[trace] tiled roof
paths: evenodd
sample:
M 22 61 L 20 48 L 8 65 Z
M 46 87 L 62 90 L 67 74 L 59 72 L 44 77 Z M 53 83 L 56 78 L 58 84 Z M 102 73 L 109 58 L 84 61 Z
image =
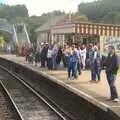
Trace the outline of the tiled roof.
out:
M 45 31 L 49 31 L 51 26 L 57 25 L 56 24 L 57 22 L 65 17 L 65 15 L 61 15 L 63 16 L 58 16 L 51 19 L 52 20 L 48 20 L 48 22 L 47 22 L 41 26 L 37 29 L 36 28 L 36 32 Z

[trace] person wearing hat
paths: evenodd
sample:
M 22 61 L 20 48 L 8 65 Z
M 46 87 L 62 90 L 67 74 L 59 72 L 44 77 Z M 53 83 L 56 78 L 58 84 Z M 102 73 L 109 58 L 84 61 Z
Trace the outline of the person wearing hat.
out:
M 109 46 L 108 48 L 109 54 L 108 52 L 108 56 L 105 61 L 104 65 L 106 68 L 106 75 L 108 83 L 110 88 L 111 96 L 109 100 L 111 100 L 115 102 L 119 102 L 117 90 L 115 85 L 116 77 L 119 67 L 118 63 L 118 59 L 116 54 L 114 46 Z
M 89 82 L 99 82 L 100 80 L 101 66 L 101 59 L 102 57 L 100 51 L 99 51 L 97 46 L 94 46 L 93 51 L 93 52 L 90 65 L 91 67 L 91 81 Z

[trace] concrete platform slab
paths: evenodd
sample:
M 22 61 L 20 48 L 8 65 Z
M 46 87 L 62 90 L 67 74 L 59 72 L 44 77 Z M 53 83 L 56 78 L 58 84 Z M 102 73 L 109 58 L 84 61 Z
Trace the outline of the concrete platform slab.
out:
M 67 78 L 67 70 L 63 69 L 64 70 L 59 69 L 61 70 L 50 71 L 46 69 L 27 64 L 25 61 L 25 58 L 21 57 L 17 57 L 14 55 L 1 55 L 0 57 L 13 61 L 14 61 L 20 64 L 28 67 L 44 74 L 47 76 L 48 76 L 55 80 L 60 82 L 60 81 L 65 84 L 68 85 L 68 89 L 70 89 L 74 91 L 76 93 L 82 95 L 82 91 L 87 97 L 91 98 L 90 100 L 94 99 L 93 102 L 98 101 L 102 105 L 110 108 L 115 111 L 119 116 L 120 114 L 120 103 L 116 103 L 109 101 L 105 100 L 108 98 L 109 98 L 109 87 L 107 83 L 105 72 L 106 71 L 102 71 L 101 76 L 101 82 L 97 83 L 91 83 L 89 82 L 90 78 L 90 71 L 82 71 L 82 75 L 79 76 L 77 80 L 68 81 Z M 120 96 L 120 74 L 118 74 L 116 83 L 118 92 Z

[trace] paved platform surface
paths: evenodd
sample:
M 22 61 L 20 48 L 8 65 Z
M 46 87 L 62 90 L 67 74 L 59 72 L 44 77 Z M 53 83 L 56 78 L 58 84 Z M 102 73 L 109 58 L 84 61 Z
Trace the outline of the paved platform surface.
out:
M 110 107 L 112 109 L 119 114 L 120 112 L 120 103 L 116 103 L 108 101 L 105 99 L 109 98 L 110 93 L 109 92 L 109 87 L 107 83 L 105 72 L 106 71 L 102 71 L 101 76 L 101 82 L 97 83 L 91 83 L 89 82 L 90 78 L 90 71 L 82 71 L 82 73 L 78 78 L 77 80 L 73 80 L 69 81 L 67 79 L 67 70 L 63 69 L 61 71 L 61 69 L 53 71 L 50 71 L 45 68 L 40 68 L 38 65 L 37 67 L 32 65 L 29 65 L 29 64 L 25 62 L 25 58 L 23 57 L 17 57 L 14 55 L 0 55 L 0 57 L 2 57 L 10 60 L 15 61 L 19 63 L 38 70 L 39 71 L 41 71 L 47 73 L 47 74 L 56 78 L 61 81 L 62 81 L 67 84 L 68 84 L 73 87 L 80 91 L 84 92 L 89 95 L 93 97 L 99 101 Z M 119 75 L 118 73 L 116 82 L 118 93 L 120 96 L 120 74 Z

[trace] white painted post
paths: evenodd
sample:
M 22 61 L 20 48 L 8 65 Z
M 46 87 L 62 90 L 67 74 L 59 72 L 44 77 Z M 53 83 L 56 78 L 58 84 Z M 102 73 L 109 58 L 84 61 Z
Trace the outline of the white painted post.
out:
M 28 33 L 26 27 L 25 23 L 24 26 L 24 30 L 26 34 L 29 45 L 30 43 L 30 41 Z
M 13 25 L 14 37 L 16 44 L 18 44 L 18 40 L 16 30 L 14 24 Z

